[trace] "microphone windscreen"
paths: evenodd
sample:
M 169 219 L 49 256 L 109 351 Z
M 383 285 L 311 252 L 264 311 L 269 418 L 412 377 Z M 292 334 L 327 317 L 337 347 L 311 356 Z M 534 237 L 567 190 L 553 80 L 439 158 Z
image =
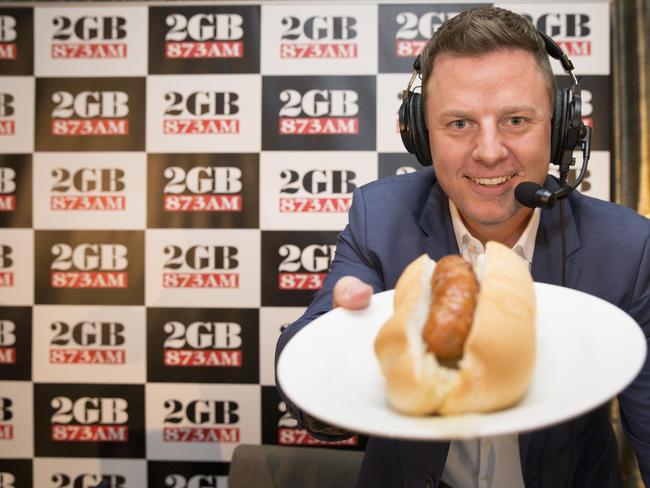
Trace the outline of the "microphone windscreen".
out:
M 516 200 L 523 205 L 530 208 L 535 208 L 537 204 L 535 196 L 536 192 L 544 187 L 534 182 L 523 182 L 516 186 L 514 193 Z

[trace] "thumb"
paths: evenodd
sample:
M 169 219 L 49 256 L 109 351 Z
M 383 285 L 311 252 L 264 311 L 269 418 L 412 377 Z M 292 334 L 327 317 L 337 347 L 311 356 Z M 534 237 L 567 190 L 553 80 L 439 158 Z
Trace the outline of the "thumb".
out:
M 337 281 L 333 291 L 333 307 L 341 307 L 354 310 L 362 309 L 368 306 L 373 290 L 370 285 L 353 276 L 344 276 Z

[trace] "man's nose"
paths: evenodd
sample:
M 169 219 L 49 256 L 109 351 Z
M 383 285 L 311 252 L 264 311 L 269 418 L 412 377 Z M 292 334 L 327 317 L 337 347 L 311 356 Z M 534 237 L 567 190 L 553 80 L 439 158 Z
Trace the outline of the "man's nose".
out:
M 504 143 L 503 138 L 497 127 L 491 124 L 488 124 L 481 127 L 476 137 L 474 149 L 472 154 L 475 160 L 479 161 L 485 164 L 495 164 L 504 159 L 507 155 L 507 149 Z

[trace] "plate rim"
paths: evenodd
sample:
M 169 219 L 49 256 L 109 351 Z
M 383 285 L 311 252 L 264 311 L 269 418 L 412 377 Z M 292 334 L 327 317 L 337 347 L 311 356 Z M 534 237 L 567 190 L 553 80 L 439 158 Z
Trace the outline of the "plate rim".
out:
M 484 428 L 484 422 L 479 421 L 494 415 L 499 415 L 511 409 L 516 408 L 519 403 L 505 409 L 486 413 L 472 413 L 449 416 L 455 419 L 468 419 L 477 423 L 478 428 L 470 432 L 459 432 L 455 434 L 424 430 L 420 433 L 402 433 L 395 429 L 375 430 L 362 427 L 352 427 L 348 422 L 332 421 L 322 417 L 322 413 L 313 413 L 311 408 L 304 408 L 297 402 L 292 394 L 281 386 L 281 378 L 285 376 L 284 369 L 289 370 L 287 357 L 291 354 L 291 350 L 298 347 L 299 341 L 294 340 L 305 332 L 312 324 L 322 321 L 326 322 L 339 315 L 361 315 L 369 309 L 349 310 L 338 308 L 330 310 L 320 315 L 300 329 L 285 346 L 278 359 L 276 367 L 276 384 L 290 401 L 302 412 L 331 424 L 347 429 L 354 434 L 397 439 L 421 441 L 443 441 L 512 434 L 520 434 L 550 427 L 577 417 L 584 413 L 602 406 L 626 388 L 637 377 L 643 366 L 648 352 L 645 336 L 635 319 L 624 310 L 602 298 L 583 291 L 548 283 L 534 282 L 536 298 L 540 289 L 555 289 L 550 293 L 561 291 L 584 296 L 589 300 L 597 300 L 602 306 L 612 309 L 626 318 L 625 322 L 636 325 L 636 327 L 627 327 L 630 335 L 636 334 L 639 347 L 636 364 L 629 362 L 628 369 L 635 371 L 621 388 L 620 384 L 611 387 L 605 399 L 600 396 L 594 400 L 580 403 L 564 409 L 562 415 L 552 418 L 546 418 L 531 426 L 509 430 L 500 430 L 493 432 Z M 420 416 L 411 416 L 399 413 L 386 403 L 387 411 L 401 418 L 423 423 L 430 419 L 445 419 L 436 415 Z M 373 293 L 370 303 L 382 294 L 387 302 L 394 293 L 394 289 Z M 288 348 L 290 354 L 285 354 Z

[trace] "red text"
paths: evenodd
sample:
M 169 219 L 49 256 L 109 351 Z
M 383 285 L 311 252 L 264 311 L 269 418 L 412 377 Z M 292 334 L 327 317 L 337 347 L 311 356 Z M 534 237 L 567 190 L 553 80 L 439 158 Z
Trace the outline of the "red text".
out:
M 167 366 L 217 366 L 242 367 L 242 355 L 240 350 L 186 350 L 166 349 L 164 352 L 164 364 Z
M 359 123 L 358 118 L 329 118 L 325 117 L 317 118 L 303 118 L 279 117 L 279 130 L 280 134 L 286 135 L 305 134 L 309 135 L 318 134 L 358 134 L 359 130 Z
M 307 44 L 298 44 L 282 43 L 280 46 L 281 58 L 288 58 L 292 59 L 299 58 L 338 58 L 342 59 L 349 58 L 357 58 L 358 54 L 357 43 L 329 43 L 317 44 L 313 43 Z
M 51 45 L 51 57 L 54 59 L 92 59 L 115 58 L 127 58 L 127 45 L 123 43 L 102 44 L 98 43 L 70 43 L 66 44 L 62 43 L 56 43 Z
M 126 200 L 124 196 L 118 195 L 91 195 L 87 196 L 81 195 L 55 195 L 50 197 L 50 209 L 56 211 L 65 211 L 69 210 L 82 211 L 120 211 L 125 210 L 125 206 Z
M 168 288 L 239 288 L 239 274 L 231 273 L 163 273 L 163 287 Z
M 177 195 L 169 194 L 164 196 L 163 206 L 165 211 L 184 212 L 223 211 L 242 211 L 242 195 Z
M 163 427 L 163 442 L 208 442 L 231 443 L 239 443 L 240 439 L 240 429 L 237 427 L 217 427 L 207 428 L 185 427 Z
M 213 41 L 211 42 L 167 42 L 165 46 L 165 54 L 166 58 L 171 59 L 186 58 L 184 59 L 201 58 L 239 58 L 243 57 L 243 43 L 240 41 Z
M 15 201 L 15 196 L 13 195 L 0 195 L 0 211 L 14 211 L 16 210 Z
M 51 428 L 51 437 L 52 441 L 66 441 L 89 442 L 128 442 L 128 426 L 123 425 L 119 426 L 109 425 L 75 425 L 53 424 Z
M 351 197 L 310 198 L 288 197 L 283 197 L 279 199 L 279 211 L 283 213 L 347 213 L 351 205 Z
M 280 290 L 318 290 L 322 287 L 327 274 L 325 273 L 288 273 L 284 272 L 278 274 L 278 285 Z
M 52 119 L 52 134 L 58 136 L 101 136 L 128 135 L 128 119 L 94 119 L 90 120 L 80 119 Z
M 70 272 L 52 271 L 51 276 L 50 285 L 54 288 L 128 288 L 128 274 L 125 272 Z
M 50 349 L 49 360 L 50 364 L 124 364 L 126 360 L 126 351 L 122 349 L 63 349 L 57 348 L 55 349 Z

